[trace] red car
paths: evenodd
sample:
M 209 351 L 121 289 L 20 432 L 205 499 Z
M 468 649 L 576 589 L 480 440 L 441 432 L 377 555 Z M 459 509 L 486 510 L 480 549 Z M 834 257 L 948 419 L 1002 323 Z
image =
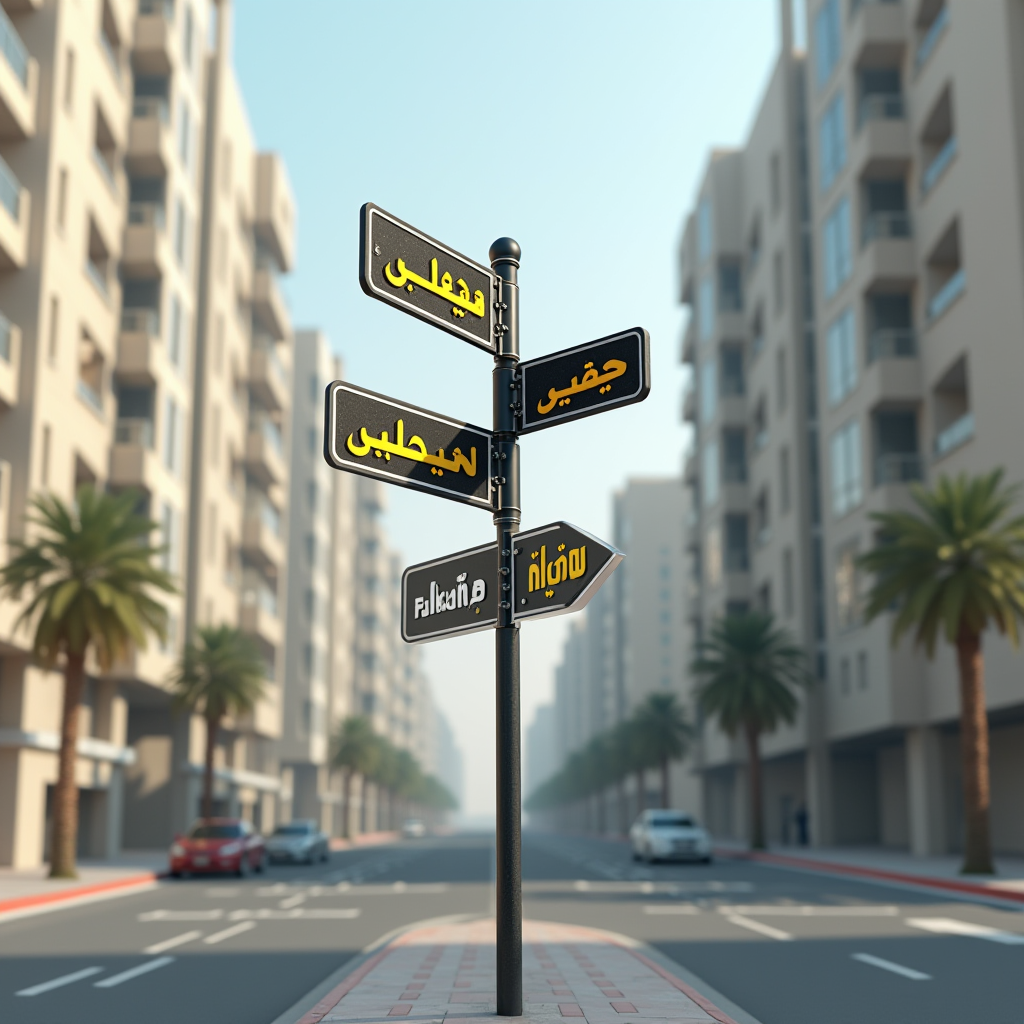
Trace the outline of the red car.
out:
M 248 822 L 233 818 L 210 818 L 197 821 L 185 836 L 177 836 L 169 851 L 170 874 L 176 878 L 188 873 L 232 872 L 242 877 L 251 870 L 262 872 L 267 861 L 263 838 Z

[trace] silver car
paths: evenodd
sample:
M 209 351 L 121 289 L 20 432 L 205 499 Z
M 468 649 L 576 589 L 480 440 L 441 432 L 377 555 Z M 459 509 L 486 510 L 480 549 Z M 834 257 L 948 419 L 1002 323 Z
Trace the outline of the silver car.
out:
M 319 861 L 327 862 L 330 855 L 329 837 L 323 832 L 319 830 L 315 821 L 308 819 L 293 821 L 287 824 L 279 825 L 265 843 L 267 856 L 273 862 L 289 861 L 310 864 Z
M 712 848 L 710 835 L 691 815 L 685 812 L 667 810 L 646 810 L 636 821 L 630 831 L 633 859 L 651 862 L 658 860 L 686 860 L 710 863 L 712 859 Z

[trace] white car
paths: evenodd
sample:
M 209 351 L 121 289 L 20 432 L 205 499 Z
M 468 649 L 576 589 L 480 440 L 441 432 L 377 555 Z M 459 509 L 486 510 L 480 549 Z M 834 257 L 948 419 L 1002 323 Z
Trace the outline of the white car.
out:
M 290 861 L 311 864 L 317 861 L 326 862 L 330 856 L 329 836 L 319 830 L 314 820 L 297 820 L 289 823 L 280 825 L 266 841 L 266 851 L 270 861 Z
M 402 826 L 402 834 L 405 839 L 412 839 L 423 838 L 426 834 L 426 827 L 422 821 L 414 818 L 410 818 L 405 821 Z
M 712 859 L 712 848 L 710 835 L 691 815 L 685 812 L 667 810 L 648 810 L 643 812 L 630 829 L 630 836 L 634 860 L 654 861 L 676 859 L 710 863 Z

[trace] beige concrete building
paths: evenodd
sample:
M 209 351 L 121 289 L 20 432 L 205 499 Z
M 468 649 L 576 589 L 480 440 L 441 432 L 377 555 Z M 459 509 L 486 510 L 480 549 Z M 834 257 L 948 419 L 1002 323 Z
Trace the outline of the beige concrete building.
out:
M 788 4 L 783 4 L 784 47 L 743 149 L 713 154 L 684 232 L 681 256 L 682 299 L 691 309 L 682 355 L 695 366 L 695 391 L 683 404 L 698 433 L 685 473 L 702 505 L 688 535 L 700 581 L 700 631 L 734 602 L 769 607 L 811 652 L 819 679 L 797 723 L 767 739 L 766 806 L 771 840 L 796 841 L 795 811 L 805 805 L 814 844 L 874 843 L 928 855 L 958 849 L 962 834 L 956 670 L 948 647 L 932 663 L 906 645 L 890 649 L 888 616 L 866 627 L 854 556 L 874 543 L 870 512 L 910 507 L 909 482 L 1003 466 L 1011 482 L 1024 479 L 1013 419 L 1023 358 L 1006 339 L 1024 335 L 1021 88 L 1018 74 L 1024 10 L 1015 2 L 821 0 L 807 4 L 807 56 L 792 49 Z M 1019 655 L 994 635 L 985 636 L 992 749 L 993 839 L 999 851 L 1024 851 L 1024 834 L 1015 795 L 1024 777 L 1024 692 Z M 702 755 L 706 814 L 713 829 L 736 837 L 744 835 L 744 755 L 723 737 L 705 729 Z M 716 378 L 706 345 L 719 350 Z M 728 345 L 735 347 L 731 372 L 723 362 Z
M 201 722 L 171 715 L 166 678 L 196 623 L 237 622 L 258 637 L 268 661 L 269 698 L 248 722 L 232 722 L 217 757 L 220 806 L 271 822 L 280 781 L 273 742 L 279 733 L 283 627 L 275 604 L 285 551 L 271 523 L 285 511 L 287 472 L 281 451 L 289 417 L 290 322 L 274 276 L 291 265 L 295 210 L 282 165 L 274 155 L 257 153 L 230 65 L 230 5 L 206 0 L 60 0 L 8 0 L 0 25 L 0 329 L 0 543 L 21 535 L 28 497 L 49 490 L 70 501 L 81 482 L 139 490 L 167 548 L 166 567 L 183 579 L 181 596 L 168 600 L 171 632 L 165 647 L 136 652 L 107 679 L 90 678 L 81 725 L 82 855 L 114 854 L 121 846 L 163 847 L 196 813 L 204 736 Z M 30 666 L 25 633 L 11 633 L 17 609 L 4 605 L 0 618 L 0 863 L 27 867 L 45 854 L 47 791 L 55 779 L 60 677 Z

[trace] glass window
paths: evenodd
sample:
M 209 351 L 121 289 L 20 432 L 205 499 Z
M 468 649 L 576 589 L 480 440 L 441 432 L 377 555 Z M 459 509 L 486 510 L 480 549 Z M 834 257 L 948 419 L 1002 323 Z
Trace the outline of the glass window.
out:
M 857 545 L 849 545 L 838 551 L 834 577 L 837 614 L 837 624 L 840 631 L 845 631 L 857 627 L 861 622 L 860 575 L 856 565 Z
M 742 310 L 742 282 L 740 264 L 732 262 L 722 262 L 719 267 L 719 290 L 718 303 L 721 310 L 727 312 L 733 311 L 737 312 Z
M 846 149 L 845 113 L 843 92 L 839 92 L 826 109 L 821 119 L 819 131 L 820 186 L 823 192 L 828 189 L 845 165 L 847 156 Z
M 852 420 L 836 431 L 831 440 L 832 484 L 833 510 L 838 517 L 844 515 L 860 503 L 863 495 L 863 485 L 861 463 L 861 449 L 860 426 L 858 420 Z
M 187 216 L 184 204 L 180 198 L 176 199 L 175 218 L 174 250 L 177 261 L 181 267 L 185 266 L 187 227 Z
M 707 276 L 701 280 L 698 302 L 698 319 L 699 337 L 702 342 L 707 341 L 713 333 L 715 324 L 715 283 L 713 277 Z
M 710 197 L 705 196 L 700 199 L 698 207 L 697 225 L 698 241 L 698 257 L 700 261 L 704 261 L 711 255 L 714 240 L 713 229 L 713 211 Z
M 162 505 L 161 518 L 161 542 L 164 549 L 162 557 L 162 566 L 165 571 L 172 573 L 177 573 L 179 565 L 179 529 L 178 518 L 175 508 L 165 501 Z
M 715 417 L 717 406 L 717 364 L 713 358 L 708 358 L 701 365 L 700 410 L 702 424 L 707 424 Z
M 178 448 L 179 421 L 179 412 L 176 401 L 168 394 L 165 398 L 165 412 L 163 430 L 164 464 L 167 469 L 173 473 L 177 474 L 180 455 Z
M 857 384 L 858 372 L 854 313 L 852 308 L 846 308 L 829 327 L 827 333 L 828 385 L 829 400 L 831 404 L 836 404 L 846 397 Z
M 823 230 L 823 283 L 826 297 L 831 297 L 852 273 L 852 261 L 849 200 L 844 196 L 835 206 L 825 222 Z
M 706 506 L 711 507 L 717 502 L 719 494 L 719 448 L 717 440 L 712 440 L 705 445 L 703 452 L 704 501 Z
M 191 148 L 190 144 L 191 136 L 191 111 L 187 100 L 183 95 L 179 103 L 179 157 L 183 166 L 187 172 L 190 166 Z
M 825 0 L 819 9 L 814 24 L 815 68 L 817 84 L 819 88 L 828 82 L 838 62 L 841 48 L 840 9 L 839 0 Z

